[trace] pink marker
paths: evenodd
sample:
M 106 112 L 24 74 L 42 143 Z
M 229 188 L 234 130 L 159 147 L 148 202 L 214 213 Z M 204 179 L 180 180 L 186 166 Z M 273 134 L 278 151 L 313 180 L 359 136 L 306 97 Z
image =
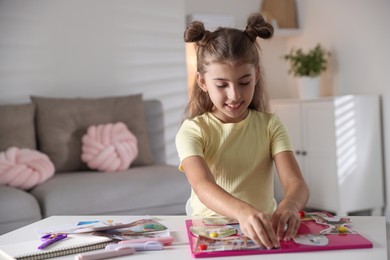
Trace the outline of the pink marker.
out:
M 173 243 L 174 239 L 172 236 L 164 236 L 166 237 L 161 237 L 147 238 L 133 239 L 120 241 L 119 244 L 123 244 L 138 243 L 144 243 L 150 241 L 157 241 L 161 242 L 165 245 L 169 245 Z

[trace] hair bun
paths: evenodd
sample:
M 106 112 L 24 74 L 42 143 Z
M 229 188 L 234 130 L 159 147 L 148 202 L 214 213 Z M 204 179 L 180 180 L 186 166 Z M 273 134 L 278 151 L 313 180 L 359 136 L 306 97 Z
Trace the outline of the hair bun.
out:
M 197 42 L 203 40 L 207 34 L 208 31 L 206 31 L 203 23 L 199 21 L 192 21 L 186 29 L 184 33 L 184 41 L 187 42 Z
M 273 36 L 274 30 L 273 26 L 264 20 L 264 18 L 258 13 L 256 13 L 249 16 L 247 22 L 247 26 L 245 30 L 245 31 L 248 36 L 252 41 L 253 43 L 256 39 L 256 37 L 259 37 L 265 39 L 271 38 Z

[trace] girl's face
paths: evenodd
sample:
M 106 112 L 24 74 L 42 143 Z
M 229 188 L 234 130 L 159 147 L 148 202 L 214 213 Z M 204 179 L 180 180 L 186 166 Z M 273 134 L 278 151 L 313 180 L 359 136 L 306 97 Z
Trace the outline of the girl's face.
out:
M 197 81 L 202 90 L 208 93 L 214 105 L 212 113 L 220 120 L 225 123 L 236 123 L 245 119 L 249 112 L 248 108 L 253 98 L 255 86 L 259 76 L 259 69 L 252 64 L 230 63 L 219 63 L 213 62 L 206 66 L 204 76 L 197 72 Z

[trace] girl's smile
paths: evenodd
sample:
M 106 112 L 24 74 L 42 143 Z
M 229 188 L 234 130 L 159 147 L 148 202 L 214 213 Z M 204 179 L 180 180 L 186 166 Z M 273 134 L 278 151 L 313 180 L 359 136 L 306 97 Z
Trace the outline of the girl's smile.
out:
M 243 104 L 244 106 L 244 102 L 242 101 L 243 102 L 235 103 L 226 104 L 227 109 L 231 111 L 232 112 L 236 111 L 240 109 Z

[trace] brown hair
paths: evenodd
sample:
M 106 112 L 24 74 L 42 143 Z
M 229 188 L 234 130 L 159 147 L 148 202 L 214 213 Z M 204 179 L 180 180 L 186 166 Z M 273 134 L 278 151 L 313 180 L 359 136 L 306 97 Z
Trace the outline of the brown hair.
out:
M 197 58 L 197 70 L 202 76 L 205 72 L 205 66 L 213 62 L 224 63 L 229 62 L 250 63 L 260 68 L 259 46 L 256 42 L 257 37 L 265 39 L 272 38 L 274 30 L 272 26 L 264 20 L 260 14 L 253 14 L 248 17 L 246 30 L 242 30 L 231 28 L 220 27 L 212 32 L 206 30 L 202 22 L 194 21 L 187 27 L 184 33 L 184 41 L 195 43 Z M 195 80 L 191 91 L 188 104 L 186 110 L 186 117 L 191 118 L 212 110 L 213 104 L 207 93 L 202 91 Z M 255 86 L 254 96 L 251 103 L 248 108 L 260 111 L 268 111 L 268 100 L 261 75 Z M 260 69 L 260 76 L 263 71 Z

